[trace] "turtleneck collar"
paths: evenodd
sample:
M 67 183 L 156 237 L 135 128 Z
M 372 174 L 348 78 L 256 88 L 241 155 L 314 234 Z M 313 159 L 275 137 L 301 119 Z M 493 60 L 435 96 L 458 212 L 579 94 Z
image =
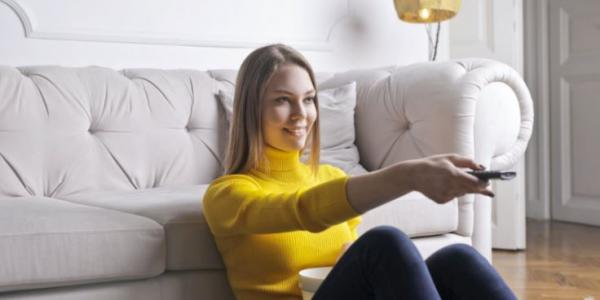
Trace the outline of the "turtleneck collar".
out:
M 277 149 L 267 145 L 264 149 L 265 159 L 261 161 L 255 170 L 269 177 L 271 177 L 280 181 L 296 181 L 306 179 L 307 171 L 304 164 L 300 161 L 300 151 L 292 151 L 290 152 Z

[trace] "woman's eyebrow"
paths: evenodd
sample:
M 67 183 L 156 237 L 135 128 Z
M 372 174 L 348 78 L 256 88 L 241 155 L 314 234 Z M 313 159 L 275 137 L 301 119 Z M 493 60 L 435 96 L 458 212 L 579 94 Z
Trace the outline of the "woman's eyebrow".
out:
M 295 94 L 287 90 L 283 89 L 277 89 L 272 92 L 278 93 L 282 93 L 290 95 L 294 95 Z M 316 93 L 315 89 L 312 89 L 307 91 L 303 94 L 306 95 Z

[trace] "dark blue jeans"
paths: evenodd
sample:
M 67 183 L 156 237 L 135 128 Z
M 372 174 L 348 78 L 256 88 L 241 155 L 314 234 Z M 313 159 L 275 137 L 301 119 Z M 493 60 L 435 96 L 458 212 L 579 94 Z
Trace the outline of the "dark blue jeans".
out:
M 450 245 L 439 250 L 424 261 L 409 237 L 394 227 L 382 226 L 373 229 L 362 235 L 347 251 L 335 266 L 316 293 L 313 300 L 366 299 L 391 300 L 399 299 L 416 300 L 425 299 L 429 300 L 440 299 L 474 299 L 481 300 L 516 299 L 516 297 L 488 261 L 470 246 L 461 244 Z

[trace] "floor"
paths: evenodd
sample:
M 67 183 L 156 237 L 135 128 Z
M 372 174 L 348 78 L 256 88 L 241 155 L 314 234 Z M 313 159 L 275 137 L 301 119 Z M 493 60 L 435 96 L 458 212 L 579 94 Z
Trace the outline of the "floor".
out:
M 600 227 L 586 226 L 571 223 L 527 220 L 527 251 L 494 251 L 493 256 L 494 265 L 513 290 L 519 299 L 531 299 L 556 300 L 571 299 L 600 300 Z

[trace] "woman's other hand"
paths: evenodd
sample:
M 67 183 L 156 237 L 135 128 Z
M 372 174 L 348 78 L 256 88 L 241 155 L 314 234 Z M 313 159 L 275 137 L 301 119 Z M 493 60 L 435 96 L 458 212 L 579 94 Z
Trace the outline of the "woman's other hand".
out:
M 445 154 L 432 156 L 417 160 L 413 165 L 412 180 L 412 186 L 414 190 L 420 192 L 437 203 L 443 204 L 457 197 L 463 196 L 468 193 L 476 193 L 485 195 L 490 197 L 494 197 L 493 192 L 488 189 L 489 182 L 480 180 L 476 177 L 466 172 L 464 168 L 475 170 L 482 170 L 485 168 L 469 158 L 453 154 Z

